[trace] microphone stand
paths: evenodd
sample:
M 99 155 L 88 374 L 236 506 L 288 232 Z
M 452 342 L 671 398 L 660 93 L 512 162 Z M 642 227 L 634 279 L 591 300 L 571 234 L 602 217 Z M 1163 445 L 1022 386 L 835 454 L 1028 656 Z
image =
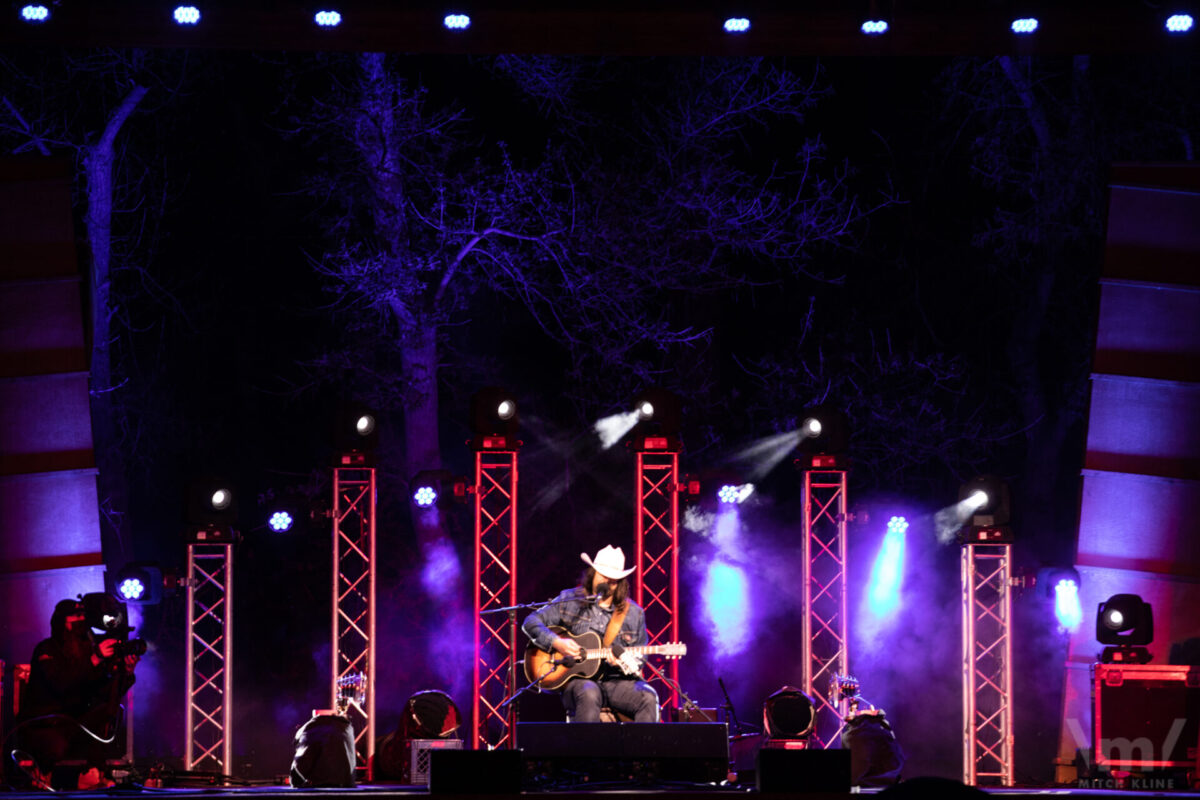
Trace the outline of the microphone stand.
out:
M 510 667 L 511 675 L 509 686 L 509 696 L 498 705 L 496 709 L 505 709 L 526 692 L 532 690 L 541 690 L 541 681 L 550 674 L 552 670 L 563 662 L 552 660 L 548 666 L 549 670 L 517 691 L 515 687 L 515 650 L 513 656 L 514 661 Z M 499 607 L 478 612 L 482 615 L 505 612 L 509 615 L 509 619 L 515 630 L 517 612 L 525 609 L 537 611 L 558 601 L 557 597 L 549 600 L 503 607 Z M 581 598 L 568 598 L 572 599 L 580 599 L 584 602 L 595 602 L 602 599 L 602 595 L 592 595 Z
M 665 672 L 654 665 L 647 659 L 642 662 L 644 666 L 650 669 L 654 674 L 654 676 L 666 683 L 670 688 L 684 699 L 683 709 L 688 710 L 699 709 L 699 707 L 687 694 L 678 683 L 667 676 Z

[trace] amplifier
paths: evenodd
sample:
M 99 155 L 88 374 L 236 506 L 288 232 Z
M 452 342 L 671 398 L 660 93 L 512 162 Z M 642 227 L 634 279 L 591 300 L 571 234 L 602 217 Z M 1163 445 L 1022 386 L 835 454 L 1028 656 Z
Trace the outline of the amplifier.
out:
M 1194 768 L 1197 761 L 1197 744 L 1200 739 L 1200 667 L 1180 665 L 1095 664 L 1092 669 L 1093 731 L 1094 762 L 1098 766 L 1125 768 Z

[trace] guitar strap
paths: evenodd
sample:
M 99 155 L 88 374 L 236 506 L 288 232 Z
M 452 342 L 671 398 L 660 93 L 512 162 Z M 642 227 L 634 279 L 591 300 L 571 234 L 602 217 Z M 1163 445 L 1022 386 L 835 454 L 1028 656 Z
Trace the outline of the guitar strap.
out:
M 628 612 L 628 603 L 623 609 L 615 611 L 606 627 L 602 643 L 603 648 L 607 648 L 611 647 L 617 636 L 625 618 Z

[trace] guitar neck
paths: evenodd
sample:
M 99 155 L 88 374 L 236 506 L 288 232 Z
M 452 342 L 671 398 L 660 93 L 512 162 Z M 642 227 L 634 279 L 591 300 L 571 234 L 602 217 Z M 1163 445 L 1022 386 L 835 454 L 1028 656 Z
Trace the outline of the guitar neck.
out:
M 659 651 L 666 649 L 660 646 L 646 645 L 648 646 L 633 646 L 625 647 L 623 652 L 630 653 L 637 656 L 648 655 L 658 655 Z M 588 660 L 596 658 L 607 658 L 613 654 L 613 647 L 602 647 L 593 649 L 589 648 L 584 651 L 583 658 Z

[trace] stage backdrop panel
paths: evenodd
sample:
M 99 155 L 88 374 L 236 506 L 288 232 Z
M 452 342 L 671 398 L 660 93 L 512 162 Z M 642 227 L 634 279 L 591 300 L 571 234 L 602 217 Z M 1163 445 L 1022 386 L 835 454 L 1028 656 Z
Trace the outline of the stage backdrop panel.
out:
M 1200 636 L 1200 461 L 1200 169 L 1193 165 L 1120 165 L 1112 171 L 1109 215 L 1079 521 L 1076 562 L 1080 572 L 1083 623 L 1070 640 L 1059 745 L 1059 780 L 1070 781 L 1077 777 L 1070 766 L 1077 749 L 1086 753 L 1091 746 L 1091 700 L 1090 667 L 1102 649 L 1094 637 L 1097 605 L 1116 593 L 1137 593 L 1154 606 L 1155 638 L 1149 649 L 1155 664 L 1167 664 L 1173 647 Z
M 12 663 L 26 663 L 36 642 L 49 634 L 49 619 L 56 601 L 103 588 L 102 554 L 90 412 L 82 281 L 75 251 L 70 191 L 73 162 L 37 157 L 0 160 L 0 306 L 0 510 L 0 658 Z

